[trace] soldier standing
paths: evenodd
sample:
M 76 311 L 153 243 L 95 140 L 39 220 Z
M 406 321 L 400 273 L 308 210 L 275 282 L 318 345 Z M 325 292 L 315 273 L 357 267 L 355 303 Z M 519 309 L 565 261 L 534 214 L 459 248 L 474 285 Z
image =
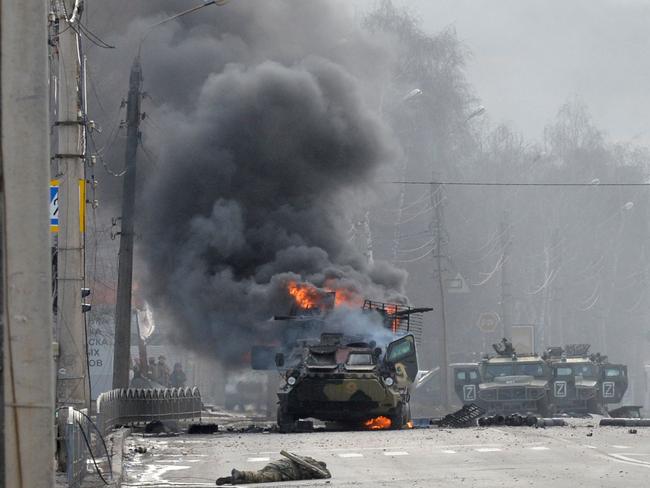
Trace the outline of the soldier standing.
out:
M 165 387 L 169 387 L 170 372 L 168 367 L 166 363 L 166 359 L 162 354 L 158 358 L 158 362 L 156 370 L 157 372 L 156 377 L 156 381 L 160 384 Z
M 331 474 L 327 469 L 326 463 L 319 461 L 307 456 L 301 456 L 281 450 L 281 452 L 285 459 L 274 461 L 268 464 L 259 471 L 240 471 L 236 469 L 232 469 L 231 476 L 219 478 L 215 481 L 217 485 L 231 484 L 235 485 L 240 484 L 274 482 L 313 479 L 324 479 L 331 478 Z
M 147 371 L 145 372 L 145 376 L 149 379 L 157 382 L 157 367 L 155 357 L 154 359 L 153 357 L 148 359 Z
M 177 362 L 174 365 L 173 371 L 170 377 L 170 386 L 173 388 L 184 388 L 186 380 L 186 376 L 182 368 L 181 364 Z

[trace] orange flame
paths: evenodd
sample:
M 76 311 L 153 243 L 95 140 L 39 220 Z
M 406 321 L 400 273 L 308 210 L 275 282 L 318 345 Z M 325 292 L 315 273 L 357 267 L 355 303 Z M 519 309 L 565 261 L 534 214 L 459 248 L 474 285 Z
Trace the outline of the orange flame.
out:
M 324 284 L 326 291 L 335 292 L 335 307 L 346 306 L 355 308 L 363 306 L 364 301 L 357 291 L 349 287 L 341 287 L 336 279 L 327 279 Z
M 410 420 L 406 423 L 406 427 L 409 429 L 413 429 L 414 425 L 412 421 Z
M 334 291 L 336 295 L 335 296 L 335 307 L 345 306 L 354 307 L 359 307 L 363 304 L 363 300 L 353 291 L 346 289 L 342 289 L 332 290 L 328 288 L 328 291 Z
M 389 429 L 392 423 L 390 419 L 384 416 L 381 416 L 368 420 L 363 423 L 364 427 L 370 430 L 382 430 Z
M 398 329 L 400 325 L 400 319 L 398 318 L 394 318 L 391 322 L 391 330 L 394 334 L 397 333 Z M 386 308 L 386 313 L 389 315 L 393 315 L 398 311 L 396 305 L 387 305 Z
M 315 308 L 320 304 L 322 297 L 318 288 L 313 285 L 306 283 L 299 284 L 292 280 L 288 285 L 288 292 L 294 299 L 297 305 L 303 309 L 310 309 Z
M 324 288 L 319 288 L 312 284 L 308 283 L 298 283 L 294 281 L 289 282 L 287 288 L 289 293 L 293 298 L 299 307 L 306 310 L 316 308 L 325 305 L 324 298 L 329 293 L 334 293 L 334 301 L 333 305 L 336 307 L 344 306 L 355 307 L 361 307 L 363 304 L 363 299 L 356 291 L 349 288 L 339 288 L 335 286 L 334 280 L 326 280 Z

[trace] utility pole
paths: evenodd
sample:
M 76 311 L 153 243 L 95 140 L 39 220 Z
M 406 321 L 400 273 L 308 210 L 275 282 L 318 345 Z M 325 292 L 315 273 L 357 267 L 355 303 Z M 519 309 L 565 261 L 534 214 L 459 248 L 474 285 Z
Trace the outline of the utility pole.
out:
M 435 265 L 435 272 L 439 293 L 441 328 L 442 358 L 440 365 L 440 370 L 442 401 L 443 407 L 447 408 L 449 404 L 448 369 L 449 364 L 447 335 L 447 326 L 444 288 L 445 284 L 444 279 L 444 272 L 445 272 L 443 260 L 448 258 L 445 254 L 446 236 L 444 225 L 443 188 L 442 184 L 431 184 L 430 193 L 431 204 L 434 209 L 434 218 L 430 225 L 435 241 L 435 252 L 433 256 Z M 436 174 L 434 173 L 432 180 L 436 181 Z
M 120 237 L 117 296 L 116 305 L 113 371 L 113 388 L 127 388 L 129 383 L 131 318 L 133 255 L 136 184 L 137 150 L 140 139 L 140 132 L 142 89 L 142 72 L 139 54 L 134 60 L 131 68 L 129 82 L 129 92 L 127 102 L 127 136 L 125 160 L 125 171 L 123 183 L 121 228 Z
M 57 239 L 57 325 L 59 348 L 57 375 L 57 404 L 72 406 L 79 409 L 88 407 L 90 402 L 86 335 L 81 296 L 85 273 L 84 267 L 85 195 L 85 159 L 86 155 L 85 124 L 82 108 L 81 72 L 80 61 L 81 57 L 79 39 L 75 25 L 79 25 L 79 2 L 65 0 L 57 4 L 61 9 L 56 13 L 58 20 L 58 35 L 55 42 L 58 53 L 58 100 L 55 124 L 57 131 L 57 142 L 54 158 L 54 173 L 59 185 L 59 229 Z
M 127 102 L 127 139 L 125 159 L 125 172 L 123 186 L 118 275 L 118 284 L 116 305 L 113 374 L 113 388 L 127 388 L 129 381 L 132 285 L 135 202 L 136 182 L 137 150 L 141 135 L 140 131 L 142 91 L 142 71 L 140 57 L 142 46 L 146 38 L 155 28 L 211 5 L 224 6 L 229 0 L 204 0 L 204 2 L 180 12 L 150 26 L 145 30 L 140 40 L 137 54 L 132 64 L 129 81 L 129 92 Z
M 500 227 L 501 243 L 503 251 L 501 269 L 501 313 L 502 331 L 503 337 L 510 339 L 512 335 L 510 310 L 511 304 L 511 286 L 509 272 L 511 245 L 512 244 L 509 214 L 505 209 Z
M 557 273 L 561 273 L 562 267 L 562 241 L 560 229 L 556 228 L 553 232 L 552 236 L 553 256 L 553 266 L 556 271 L 556 277 L 553 278 L 555 283 L 553 287 L 552 304 L 553 308 L 552 312 L 554 315 L 553 326 L 551 331 L 552 337 L 552 342 L 549 341 L 549 345 L 565 345 L 564 328 L 564 307 L 563 300 L 564 292 L 563 288 L 562 277 L 557 275 Z
M 5 428 L 0 440 L 4 451 L 0 466 L 0 485 L 14 488 L 48 488 L 54 486 L 54 372 L 52 356 L 51 255 L 48 219 L 48 192 L 50 176 L 50 124 L 48 95 L 47 2 L 8 1 L 2 0 L 0 4 L 1 15 L 0 38 L 1 51 L 0 156 L 0 231 L 1 271 L 0 326 L 3 330 L 2 381 L 4 388 L 3 415 Z

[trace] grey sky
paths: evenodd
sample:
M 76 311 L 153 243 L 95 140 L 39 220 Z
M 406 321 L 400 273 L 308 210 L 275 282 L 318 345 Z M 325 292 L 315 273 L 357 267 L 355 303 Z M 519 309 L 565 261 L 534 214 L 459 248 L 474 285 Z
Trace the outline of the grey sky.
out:
M 650 0 L 395 0 L 396 5 L 405 5 L 421 18 L 426 31 L 435 32 L 449 25 L 455 26 L 459 37 L 473 53 L 467 68 L 468 78 L 494 123 L 507 122 L 529 138 L 540 139 L 544 125 L 553 118 L 560 105 L 571 97 L 577 96 L 587 103 L 598 127 L 602 128 L 613 140 L 633 140 L 637 143 L 650 144 L 650 128 L 647 123 L 650 109 Z

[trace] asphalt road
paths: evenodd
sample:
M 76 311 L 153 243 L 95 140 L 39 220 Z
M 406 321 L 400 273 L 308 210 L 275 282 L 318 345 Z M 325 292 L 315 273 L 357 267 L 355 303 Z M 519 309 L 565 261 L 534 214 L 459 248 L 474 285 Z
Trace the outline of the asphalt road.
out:
M 354 432 L 317 432 L 305 434 L 246 434 L 224 433 L 206 436 L 152 437 L 132 436 L 128 442 L 125 463 L 126 476 L 124 486 L 137 487 L 161 487 L 174 486 L 193 487 L 214 486 L 216 477 L 228 475 L 232 468 L 247 470 L 260 469 L 270 460 L 279 458 L 279 450 L 284 449 L 324 460 L 332 473 L 332 480 L 306 481 L 247 486 L 372 487 L 553 487 L 650 487 L 650 428 L 639 428 L 637 434 L 630 434 L 627 428 L 602 428 L 590 426 L 591 421 L 573 421 L 573 426 L 541 429 L 522 427 L 477 428 L 453 430 L 435 428 L 404 431 Z M 131 449 L 142 445 L 148 449 L 145 454 L 137 454 Z

